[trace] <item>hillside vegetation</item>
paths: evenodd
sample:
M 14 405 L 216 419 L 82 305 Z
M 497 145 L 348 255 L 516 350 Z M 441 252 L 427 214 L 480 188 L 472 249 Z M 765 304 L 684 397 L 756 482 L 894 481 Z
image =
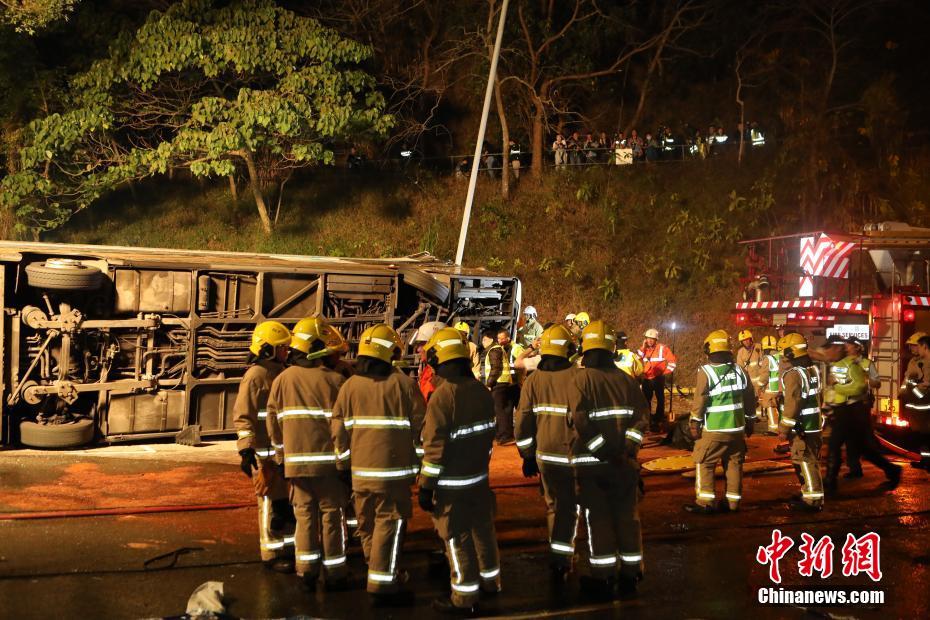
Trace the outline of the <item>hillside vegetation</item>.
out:
M 583 309 L 629 332 L 633 343 L 648 325 L 664 331 L 673 320 L 680 326 L 675 344 L 685 358 L 683 377 L 690 377 L 701 339 L 708 330 L 730 324 L 728 310 L 738 294 L 743 259 L 737 241 L 773 225 L 772 194 L 751 164 L 738 170 L 732 161 L 709 161 L 591 169 L 548 174 L 539 182 L 524 176 L 509 203 L 500 199 L 496 183 L 481 178 L 466 253 L 466 264 L 518 275 L 524 282 L 524 302 L 535 305 L 546 322 Z M 162 184 L 119 192 L 42 239 L 62 242 L 340 256 L 401 256 L 425 250 L 447 260 L 454 256 L 466 190 L 465 180 L 446 178 L 411 179 L 397 174 L 358 173 L 338 169 L 316 172 L 289 187 L 274 235 L 264 235 L 249 199 L 233 200 L 228 185 Z

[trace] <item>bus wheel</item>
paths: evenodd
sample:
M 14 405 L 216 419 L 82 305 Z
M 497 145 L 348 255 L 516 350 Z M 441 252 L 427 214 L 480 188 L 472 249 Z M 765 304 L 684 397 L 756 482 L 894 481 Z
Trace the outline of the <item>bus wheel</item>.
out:
M 91 418 L 81 418 L 76 420 L 62 424 L 41 424 L 31 421 L 22 421 L 19 426 L 20 438 L 20 443 L 25 446 L 39 448 L 66 448 L 82 446 L 91 442 L 94 437 L 94 424 Z

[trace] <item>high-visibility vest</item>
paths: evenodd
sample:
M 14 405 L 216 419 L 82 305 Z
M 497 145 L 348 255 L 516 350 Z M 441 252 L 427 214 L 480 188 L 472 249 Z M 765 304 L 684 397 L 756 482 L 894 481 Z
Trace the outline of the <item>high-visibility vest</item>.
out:
M 768 361 L 769 375 L 768 379 L 767 392 L 772 393 L 779 393 L 781 389 L 780 382 L 780 372 L 779 368 L 780 360 L 780 354 L 776 353 L 765 355 Z
M 795 429 L 799 426 L 807 433 L 815 433 L 820 432 L 822 425 L 819 397 L 822 387 L 818 371 L 813 367 L 795 366 L 785 373 L 794 371 L 798 372 L 801 378 L 801 405 L 799 417 L 795 424 Z M 783 378 L 781 387 L 784 389 Z
M 501 345 L 497 344 L 489 348 L 485 356 L 484 369 L 484 375 L 485 379 L 489 378 L 491 373 L 490 356 L 490 352 L 496 349 L 500 349 L 502 353 L 502 371 L 496 383 L 511 383 L 513 373 L 509 354 Z
M 616 366 L 627 374 L 634 378 L 639 378 L 643 373 L 644 366 L 640 357 L 635 353 L 628 349 L 617 350 L 615 361 Z
M 701 367 L 702 371 L 707 375 L 709 403 L 706 408 L 705 413 L 704 426 L 705 430 L 715 432 L 744 432 L 745 422 L 743 392 L 749 384 L 749 378 L 743 370 L 734 364 L 708 364 Z

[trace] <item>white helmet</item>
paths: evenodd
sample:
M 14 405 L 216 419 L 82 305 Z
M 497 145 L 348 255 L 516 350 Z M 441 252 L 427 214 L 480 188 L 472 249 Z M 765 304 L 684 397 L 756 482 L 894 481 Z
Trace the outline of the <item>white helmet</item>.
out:
M 447 327 L 445 323 L 438 321 L 431 321 L 423 324 L 414 334 L 410 341 L 410 345 L 429 342 L 433 335 L 440 330 Z
M 567 314 L 564 320 L 565 321 L 572 321 L 574 320 L 576 315 L 574 313 L 571 313 Z
M 527 306 L 524 310 L 524 315 L 529 316 L 535 318 L 538 316 L 537 311 L 534 306 Z
M 644 334 L 645 338 L 647 338 L 658 339 L 659 335 L 659 332 L 654 328 L 648 328 Z

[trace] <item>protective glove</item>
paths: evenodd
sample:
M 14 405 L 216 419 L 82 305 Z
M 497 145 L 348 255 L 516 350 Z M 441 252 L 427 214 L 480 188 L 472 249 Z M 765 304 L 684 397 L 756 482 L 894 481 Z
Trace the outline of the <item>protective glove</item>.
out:
M 253 472 L 259 469 L 255 450 L 251 448 L 246 448 L 239 451 L 239 454 L 241 458 L 240 467 L 244 474 L 251 478 L 253 476 Z
M 744 430 L 745 430 L 745 436 L 748 438 L 752 436 L 754 432 L 755 421 L 754 419 L 746 422 Z
M 535 458 L 524 458 L 522 464 L 522 472 L 525 478 L 530 478 L 539 475 L 539 470 L 538 465 Z
M 701 425 L 694 421 L 689 422 L 689 427 L 691 438 L 696 441 L 701 437 Z
M 418 505 L 424 512 L 431 513 L 435 510 L 435 497 L 434 490 L 426 488 L 420 487 L 418 494 Z

